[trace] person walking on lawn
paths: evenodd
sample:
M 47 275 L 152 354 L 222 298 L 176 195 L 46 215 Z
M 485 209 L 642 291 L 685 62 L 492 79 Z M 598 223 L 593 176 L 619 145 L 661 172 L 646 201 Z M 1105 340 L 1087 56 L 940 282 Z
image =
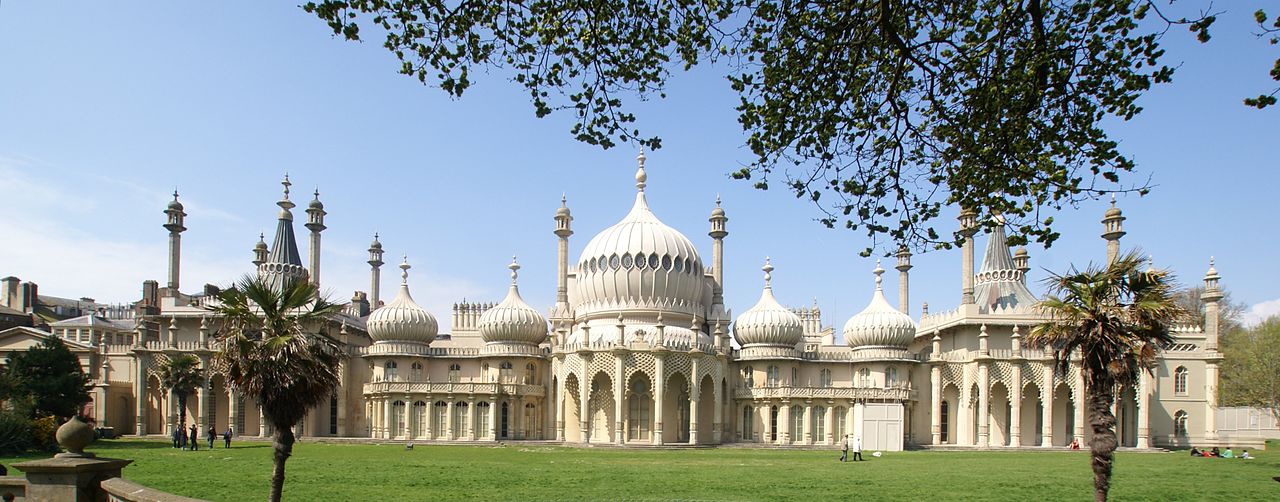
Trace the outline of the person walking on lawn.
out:
M 859 437 L 855 437 L 852 450 L 853 450 L 853 461 L 860 461 L 864 460 L 861 455 L 862 449 L 862 442 L 860 436 Z

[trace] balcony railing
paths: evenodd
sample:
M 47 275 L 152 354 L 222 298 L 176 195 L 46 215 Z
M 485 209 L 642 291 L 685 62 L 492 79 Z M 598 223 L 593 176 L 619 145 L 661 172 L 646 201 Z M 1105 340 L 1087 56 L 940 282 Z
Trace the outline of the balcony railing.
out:
M 363 390 L 364 394 L 443 394 L 466 395 L 498 395 L 502 394 L 513 395 L 544 396 L 546 392 L 544 386 L 513 383 L 483 382 L 385 382 L 364 383 Z

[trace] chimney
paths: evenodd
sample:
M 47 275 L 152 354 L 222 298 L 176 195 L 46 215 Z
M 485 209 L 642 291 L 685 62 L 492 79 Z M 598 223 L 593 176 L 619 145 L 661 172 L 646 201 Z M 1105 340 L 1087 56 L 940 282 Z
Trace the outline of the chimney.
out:
M 19 284 L 21 282 L 19 278 L 11 276 L 0 279 L 0 305 L 11 308 L 15 308 L 14 306 L 17 302 Z

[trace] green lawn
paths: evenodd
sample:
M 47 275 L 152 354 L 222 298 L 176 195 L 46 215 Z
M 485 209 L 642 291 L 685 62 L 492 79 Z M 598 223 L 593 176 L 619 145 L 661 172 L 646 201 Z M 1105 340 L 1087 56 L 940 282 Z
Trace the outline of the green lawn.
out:
M 894 452 L 865 462 L 840 464 L 837 451 L 800 451 L 734 448 L 689 450 L 637 450 L 510 445 L 497 447 L 419 445 L 407 452 L 402 445 L 346 445 L 301 442 L 288 464 L 285 497 L 292 500 L 419 500 L 430 499 L 507 500 L 889 500 L 1090 500 L 1091 476 L 1086 452 Z M 265 500 L 271 466 L 269 443 L 240 442 L 230 450 L 177 451 L 162 441 L 118 440 L 101 442 L 89 448 L 102 456 L 135 459 L 123 475 L 146 485 L 181 495 L 224 501 Z M 1185 453 L 1119 453 L 1112 491 L 1114 500 L 1280 500 L 1280 484 L 1270 478 L 1280 475 L 1280 452 L 1260 451 L 1255 460 L 1189 458 Z M 7 466 L 20 459 L 0 458 Z

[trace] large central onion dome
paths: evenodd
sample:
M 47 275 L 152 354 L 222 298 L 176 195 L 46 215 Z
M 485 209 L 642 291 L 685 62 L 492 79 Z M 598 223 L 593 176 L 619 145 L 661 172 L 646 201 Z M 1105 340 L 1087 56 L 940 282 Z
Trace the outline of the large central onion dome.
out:
M 377 342 L 414 342 L 429 345 L 435 338 L 438 332 L 438 321 L 427 311 L 414 302 L 409 292 L 407 284 L 408 269 L 411 268 L 406 259 L 400 266 L 402 270 L 402 284 L 396 297 L 388 304 L 373 311 L 367 319 L 367 330 L 370 338 Z
M 633 308 L 656 309 L 697 315 L 703 311 L 704 269 L 695 247 L 684 235 L 659 221 L 647 204 L 644 191 L 647 177 L 644 168 L 644 152 L 638 156 L 639 166 L 636 177 L 638 191 L 633 208 L 622 220 L 593 237 L 585 247 L 578 263 L 576 287 L 578 292 L 574 309 L 579 315 Z
M 510 265 L 512 282 L 507 296 L 503 301 L 483 313 L 479 319 L 478 328 L 481 337 L 488 346 L 511 344 L 520 345 L 538 345 L 545 340 L 547 333 L 547 321 L 539 312 L 527 304 L 520 296 L 516 282 L 517 272 L 520 267 L 514 258 Z
M 794 357 L 796 347 L 803 339 L 803 326 L 800 317 L 780 304 L 773 295 L 771 284 L 771 273 L 774 269 L 767 259 L 763 269 L 765 273 L 765 286 L 759 301 L 736 319 L 733 328 L 734 337 L 742 347 L 743 358 L 768 357 Z
M 874 271 L 876 288 L 870 303 L 863 311 L 850 318 L 844 326 L 843 333 L 847 344 L 854 349 L 884 348 L 905 349 L 914 338 L 916 327 L 911 317 L 895 309 L 886 299 L 883 293 L 881 275 L 885 272 L 878 263 Z

